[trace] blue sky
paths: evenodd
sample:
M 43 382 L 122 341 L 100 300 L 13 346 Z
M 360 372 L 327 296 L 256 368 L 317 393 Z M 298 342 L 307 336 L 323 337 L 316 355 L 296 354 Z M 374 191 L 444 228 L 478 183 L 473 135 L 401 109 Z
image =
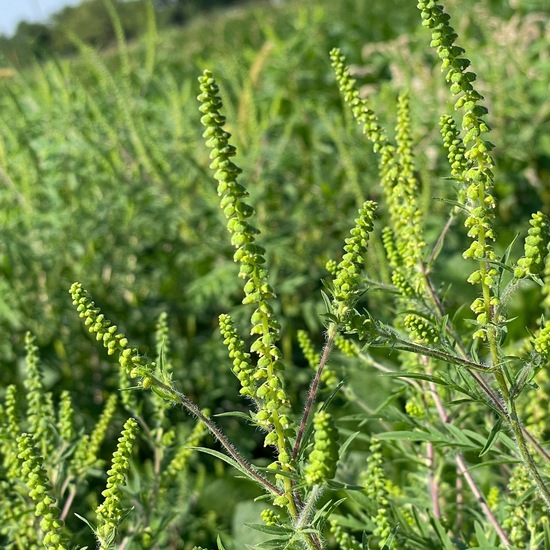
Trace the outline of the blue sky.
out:
M 0 34 L 11 35 L 15 30 L 18 23 L 22 20 L 44 22 L 50 15 L 66 6 L 80 3 L 80 0 L 0 0 Z

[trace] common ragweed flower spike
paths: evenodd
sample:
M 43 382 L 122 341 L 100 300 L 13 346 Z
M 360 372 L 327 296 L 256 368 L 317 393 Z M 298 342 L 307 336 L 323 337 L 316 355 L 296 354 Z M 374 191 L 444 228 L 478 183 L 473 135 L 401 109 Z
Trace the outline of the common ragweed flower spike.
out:
M 74 455 L 69 468 L 71 472 L 78 476 L 83 474 L 89 467 L 96 464 L 100 447 L 105 437 L 106 433 L 116 409 L 117 397 L 115 394 L 111 394 L 108 399 L 101 414 L 99 419 L 90 435 L 87 434 L 81 437 L 76 447 Z
M 96 514 L 98 522 L 95 532 L 100 550 L 105 550 L 112 548 L 117 530 L 125 515 L 121 503 L 123 495 L 122 488 L 126 482 L 126 476 L 129 470 L 134 440 L 137 434 L 138 426 L 136 420 L 131 418 L 126 421 L 121 436 L 118 441 L 117 449 L 114 453 L 111 468 L 108 472 L 107 487 L 102 493 L 104 500 L 96 509 Z
M 548 254 L 549 236 L 549 230 L 548 217 L 541 212 L 537 212 L 532 215 L 530 222 L 531 227 L 528 231 L 528 235 L 525 241 L 524 252 L 524 256 L 518 260 L 517 265 L 514 271 L 514 276 L 519 279 L 527 277 L 531 275 L 539 275 L 543 270 L 545 266 L 545 261 Z
M 58 427 L 60 436 L 67 444 L 73 441 L 76 433 L 74 423 L 74 411 L 70 395 L 68 391 L 64 390 L 61 395 L 60 400 L 58 420 Z
M 373 144 L 374 152 L 381 152 L 380 165 L 384 170 L 395 165 L 393 161 L 395 148 L 389 141 L 385 132 L 378 122 L 376 115 L 369 106 L 367 101 L 359 96 L 359 93 L 355 85 L 355 81 L 350 75 L 347 67 L 345 58 L 338 48 L 333 48 L 330 53 L 331 64 L 335 73 L 336 79 L 343 98 L 346 104 L 350 106 L 355 119 L 362 127 L 363 132 Z
M 250 359 L 250 354 L 245 351 L 245 345 L 243 341 L 239 336 L 236 328 L 230 316 L 226 314 L 219 315 L 219 328 L 229 352 L 229 356 L 233 362 L 232 370 L 239 380 L 241 385 L 240 395 L 247 396 L 253 398 L 255 397 L 255 383 L 254 376 L 255 368 Z
M 343 527 L 335 520 L 331 520 L 330 525 L 330 531 L 332 535 L 335 539 L 338 544 L 338 547 L 342 550 L 363 550 L 364 546 L 351 535 L 343 529 Z
M 21 431 L 18 415 L 17 402 L 17 389 L 15 385 L 9 385 L 6 389 L 4 401 L 4 405 L 0 410 L 0 434 L 3 440 L 2 445 L 3 464 L 7 471 L 6 479 L 13 479 L 17 478 L 19 468 L 17 458 L 17 449 L 15 443 Z
M 313 419 L 314 435 L 314 446 L 309 456 L 309 461 L 304 470 L 304 478 L 308 486 L 320 485 L 329 480 L 333 479 L 337 469 L 339 445 L 338 444 L 338 433 L 331 415 L 325 411 L 320 411 L 315 414 Z
M 19 451 L 18 458 L 20 465 L 20 473 L 29 489 L 29 495 L 35 504 L 35 515 L 40 518 L 40 529 L 43 534 L 43 546 L 50 550 L 63 550 L 67 549 L 68 536 L 65 530 L 64 524 L 60 517 L 60 511 L 56 505 L 56 500 L 51 495 L 52 488 L 43 465 L 43 459 L 36 448 L 34 444 L 32 435 L 26 433 L 19 436 L 17 442 Z
M 269 301 L 276 296 L 268 281 L 268 272 L 265 266 L 265 249 L 256 243 L 256 235 L 260 232 L 248 221 L 255 210 L 243 200 L 248 196 L 247 190 L 236 180 L 241 171 L 231 160 L 237 152 L 229 142 L 230 134 L 223 129 L 225 118 L 220 112 L 222 105 L 218 87 L 210 71 L 205 71 L 199 79 L 201 94 L 197 97 L 201 104 L 199 109 L 203 114 L 200 122 L 207 128 L 203 134 L 207 146 L 212 149 L 210 156 L 212 160 L 210 167 L 215 171 L 214 176 L 218 183 L 218 194 L 221 198 L 220 205 L 228 221 L 227 227 L 231 235 L 231 243 L 236 249 L 233 260 L 240 264 L 239 276 L 245 280 L 243 304 L 255 305 L 251 318 L 251 334 L 258 337 L 250 346 L 250 352 L 259 355 L 254 374 L 254 399 L 261 404 L 256 420 L 273 427 L 265 441 L 266 445 L 276 445 L 279 450 L 279 461 L 284 464 L 288 456 L 286 438 L 293 433 L 285 411 L 289 408 L 289 401 L 283 386 L 281 374 L 284 368 L 278 344 L 280 337 L 280 327 Z
M 463 169 L 460 179 L 466 184 L 465 197 L 465 205 L 469 213 L 465 223 L 472 243 L 462 256 L 480 262 L 480 268 L 469 277 L 468 281 L 473 284 L 481 284 L 483 291 L 483 315 L 478 314 L 477 322 L 482 326 L 474 334 L 475 338 L 486 339 L 489 324 L 499 322 L 491 316 L 497 304 L 493 289 L 496 284 L 498 272 L 490 265 L 498 260 L 492 245 L 495 239 L 493 228 L 495 201 L 492 195 L 494 177 L 493 170 L 494 163 L 491 154 L 493 144 L 482 137 L 490 130 L 483 117 L 488 113 L 487 108 L 479 104 L 483 97 L 477 92 L 472 84 L 476 78 L 475 73 L 467 70 L 471 62 L 464 55 L 464 49 L 454 44 L 457 35 L 449 24 L 450 16 L 443 11 L 443 7 L 434 0 L 419 0 L 418 4 L 423 22 L 432 32 L 431 46 L 435 49 L 442 62 L 442 70 L 446 72 L 446 77 L 451 93 L 458 97 L 454 109 L 463 111 L 461 127 L 463 135 L 464 161 L 460 163 Z M 445 123 L 450 134 L 449 140 L 454 141 L 453 130 L 447 117 Z
M 403 320 L 403 324 L 409 331 L 417 343 L 426 344 L 436 344 L 439 340 L 439 335 L 436 329 L 424 318 L 415 314 L 407 314 Z
M 533 346 L 536 352 L 543 356 L 547 362 L 550 357 L 550 324 L 546 323 L 537 333 L 533 342 Z
M 440 129 L 444 146 L 446 150 L 452 176 L 458 181 L 462 181 L 462 177 L 467 168 L 466 150 L 459 131 L 453 118 L 449 115 L 443 115 L 440 119 Z
M 144 387 L 148 387 L 148 380 L 154 370 L 154 365 L 147 362 L 145 358 L 140 355 L 137 348 L 128 347 L 128 340 L 124 335 L 117 332 L 118 328 L 107 319 L 95 305 L 87 292 L 80 283 L 74 282 L 69 290 L 80 317 L 84 319 L 84 323 L 88 328 L 89 332 L 96 335 L 96 340 L 102 342 L 109 355 L 118 354 L 119 362 L 124 372 L 132 378 L 141 378 Z
M 383 541 L 387 539 L 391 532 L 391 528 L 388 511 L 389 507 L 387 483 L 387 479 L 382 467 L 383 463 L 383 456 L 381 450 L 381 443 L 375 439 L 371 439 L 370 454 L 367 460 L 367 468 L 361 477 L 361 481 L 364 486 L 366 495 L 376 503 L 378 511 L 376 516 L 372 520 L 376 526 L 372 534 Z
M 297 333 L 297 339 L 300 347 L 308 363 L 312 369 L 316 370 L 319 366 L 321 358 L 321 354 L 316 351 L 307 332 L 303 330 L 299 330 Z M 335 372 L 327 365 L 323 370 L 321 377 L 321 381 L 327 388 L 334 388 L 338 383 L 338 378 Z M 339 338 L 337 334 L 336 339 Z
M 355 221 L 355 226 L 350 232 L 350 237 L 345 239 L 344 254 L 338 265 L 336 276 L 333 282 L 333 299 L 335 306 L 335 313 L 338 318 L 343 318 L 355 301 L 361 281 L 361 275 L 364 265 L 364 257 L 368 247 L 369 233 L 374 229 L 373 220 L 377 205 L 372 201 L 366 201 L 359 211 L 359 216 Z
M 26 397 L 28 405 L 27 414 L 29 426 L 28 431 L 34 435 L 36 441 L 40 446 L 44 456 L 48 455 L 53 449 L 53 443 L 50 438 L 49 427 L 50 419 L 54 417 L 53 404 L 47 398 L 47 394 L 44 389 L 42 381 L 42 375 L 39 364 L 38 349 L 35 343 L 35 338 L 31 333 L 27 333 L 25 337 L 26 359 L 26 367 L 27 373 L 24 381 L 24 385 L 27 392 Z

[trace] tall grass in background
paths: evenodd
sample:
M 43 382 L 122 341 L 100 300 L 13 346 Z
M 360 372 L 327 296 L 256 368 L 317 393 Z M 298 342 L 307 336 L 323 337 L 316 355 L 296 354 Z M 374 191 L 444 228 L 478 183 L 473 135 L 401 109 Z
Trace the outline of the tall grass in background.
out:
M 78 327 L 67 289 L 80 280 L 148 365 L 153 360 L 171 377 L 178 391 L 212 415 L 228 411 L 249 414 L 216 326 L 219 314 L 230 313 L 240 334 L 246 334 L 248 311 L 240 306 L 242 289 L 208 165 L 196 103 L 196 77 L 207 67 L 216 75 L 227 123 L 266 252 L 271 284 L 278 294 L 271 307 L 281 325 L 280 348 L 286 362 L 285 391 L 293 398 L 289 413 L 296 422 L 307 399 L 309 382 L 324 343 L 328 261 L 340 259 L 343 243 L 364 200 L 388 201 L 380 181 L 378 160 L 339 96 L 327 52 L 336 45 L 343 51 L 391 142 L 407 126 L 406 144 L 414 144 L 415 202 L 424 216 L 425 242 L 436 244 L 457 197 L 439 134 L 438 119 L 452 104 L 415 8 L 395 10 L 396 2 L 362 3 L 347 1 L 241 9 L 192 23 L 184 32 L 156 33 L 152 9 L 148 11 L 149 30 L 142 43 L 127 45 L 114 13 L 106 2 L 118 39 L 118 51 L 100 55 L 82 43 L 78 59 L 55 59 L 3 82 L 0 97 L 0 162 L 2 234 L 0 256 L 1 379 L 4 391 L 3 438 L 14 442 L 21 431 L 38 434 L 46 472 L 75 545 L 95 546 L 91 530 L 75 513 L 96 526 L 93 510 L 102 518 L 101 494 L 117 438 L 129 410 L 141 425 L 126 489 L 120 496 L 135 519 L 120 523 L 118 543 L 133 548 L 212 548 L 219 533 L 226 548 L 242 548 L 272 534 L 288 541 L 297 525 L 267 514 L 259 533 L 242 525 L 258 522 L 265 504 L 252 500 L 262 493 L 210 456 L 188 452 L 182 445 L 198 445 L 205 436 L 179 409 L 162 407 L 161 396 L 117 390 L 128 386 L 103 350 Z M 406 382 L 379 376 L 378 370 L 410 369 L 389 326 L 414 306 L 398 301 L 388 309 L 388 294 L 370 291 L 360 304 L 376 314 L 378 338 L 394 346 L 393 354 L 339 339 L 328 371 L 340 392 L 320 394 L 338 424 L 343 445 L 337 479 L 318 503 L 311 544 L 327 539 L 328 548 L 359 548 L 364 531 L 373 549 L 393 540 L 395 547 L 550 547 L 542 506 L 520 466 L 515 443 L 463 372 L 452 367 L 443 393 L 432 403 L 421 396 L 442 379 L 410 376 Z M 449 2 L 453 23 L 479 77 L 475 85 L 486 96 L 494 143 L 497 253 L 511 265 L 521 253 L 521 245 L 504 254 L 515 233 L 525 234 L 530 213 L 548 210 L 548 109 L 547 14 L 521 9 L 511 13 Z M 422 311 L 416 329 L 443 331 L 451 319 L 468 336 L 473 318 L 467 309 L 475 293 L 466 281 L 472 269 L 462 260 L 467 232 L 455 221 L 432 269 L 432 283 L 450 315 L 422 329 Z M 510 304 L 504 352 L 520 359 L 547 305 L 538 298 L 537 284 L 524 282 Z M 391 208 L 383 205 L 369 241 L 366 284 L 396 293 L 396 267 L 386 255 Z M 261 467 L 274 458 L 259 432 L 236 415 L 216 420 L 241 453 Z M 547 376 L 543 369 L 517 400 L 522 417 L 539 442 L 546 439 Z M 4 539 L 18 549 L 35 543 L 32 502 L 24 499 L 10 516 L 4 506 Z M 11 499 L 10 477 L 17 476 L 13 455 L 31 453 L 32 442 L 24 438 L 6 448 L 2 482 Z M 394 131 L 397 94 L 409 90 L 399 110 L 400 126 Z M 331 527 L 321 521 L 343 497 Z M 459 401 L 443 418 L 437 406 Z M 484 361 L 483 348 L 474 347 L 473 363 Z M 130 424 L 120 450 L 135 435 Z M 25 410 L 21 384 L 27 389 L 29 404 Z M 233 502 L 220 501 L 219 495 L 235 494 Z M 446 460 L 449 447 L 461 460 Z M 453 392 L 467 388 L 469 401 Z M 53 454 L 55 437 L 64 441 Z

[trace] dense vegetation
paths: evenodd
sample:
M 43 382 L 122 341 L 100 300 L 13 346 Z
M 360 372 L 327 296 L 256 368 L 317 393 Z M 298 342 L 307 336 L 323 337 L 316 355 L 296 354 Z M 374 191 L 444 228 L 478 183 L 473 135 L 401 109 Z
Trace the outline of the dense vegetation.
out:
M 548 223 L 534 212 L 550 212 L 549 14 L 534 4 L 448 2 L 446 6 L 477 76 L 474 144 L 459 133 L 462 114 L 457 108 L 458 131 L 447 118 L 445 139 L 440 136 L 439 116 L 452 113 L 455 101 L 433 52 L 438 39 L 420 25 L 420 13 L 414 3 L 344 1 L 251 6 L 194 17 L 184 28 L 158 31 L 153 3 L 132 3 L 140 34 L 129 37 L 123 4 L 102 3 L 116 46 L 101 56 L 88 36 L 76 30 L 69 40 L 79 55 L 42 59 L 2 81 L 0 93 L 0 162 L 2 237 L 0 244 L 0 378 L 3 397 L 0 546 L 10 548 L 41 548 L 33 494 L 24 489 L 22 462 L 34 460 L 33 470 L 56 499 L 66 525 L 56 547 L 95 547 L 91 524 L 105 549 L 116 531 L 119 548 L 244 548 L 275 536 L 277 548 L 332 548 L 383 548 L 550 548 L 544 487 L 548 483 L 547 410 L 550 392 L 543 316 L 549 317 L 550 266 L 543 261 Z M 259 291 L 261 308 L 270 308 L 263 339 L 276 340 L 287 370 L 269 376 L 283 385 L 290 426 L 275 446 L 264 446 L 264 428 L 279 420 L 261 416 L 263 400 L 245 391 L 235 363 L 236 344 L 257 326 L 253 305 L 243 305 L 243 267 L 233 261 L 240 241 L 227 233 L 200 121 L 219 129 L 214 107 L 222 109 L 248 198 L 230 189 L 239 213 L 255 211 L 249 226 L 235 221 L 220 187 L 229 228 L 247 242 L 258 228 L 258 267 L 265 258 L 270 288 Z M 285 494 L 272 493 L 278 507 L 258 498 L 265 491 L 215 455 L 223 450 L 195 419 L 163 402 L 198 405 L 192 414 L 211 416 L 242 455 L 260 469 L 274 463 Z M 480 235 L 462 222 L 479 216 L 464 159 L 456 158 L 456 147 L 478 147 L 485 118 L 492 128 L 476 158 L 495 206 L 488 215 L 495 242 L 488 236 L 479 269 L 462 255 Z M 323 367 L 320 389 L 295 463 L 285 461 L 284 438 L 295 439 L 318 361 Z M 342 288 L 342 253 L 356 221 L 369 250 L 364 259 L 352 258 L 357 273 L 350 293 Z M 338 469 L 320 474 L 311 464 L 326 450 L 340 455 Z M 39 513 L 51 535 L 58 529 L 50 503 Z M 353 96 L 341 65 L 350 64 L 362 96 Z M 506 302 L 506 308 L 473 305 L 479 295 Z M 104 499 L 122 503 L 119 516 L 111 516 Z M 531 451 L 522 454 L 521 437 L 532 437 Z M 117 328 L 110 327 L 77 280 Z M 330 363 L 319 357 L 328 337 Z M 108 468 L 115 451 L 122 470 Z M 540 475 L 539 491 L 534 490 L 533 469 Z M 292 492 L 295 510 L 283 497 Z M 88 328 L 108 347 L 108 355 Z

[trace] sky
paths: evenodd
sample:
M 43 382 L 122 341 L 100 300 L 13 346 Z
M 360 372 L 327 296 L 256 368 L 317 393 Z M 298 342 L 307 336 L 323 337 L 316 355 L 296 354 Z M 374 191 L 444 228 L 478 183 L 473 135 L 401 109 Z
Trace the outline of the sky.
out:
M 0 34 L 9 35 L 13 34 L 18 24 L 22 20 L 37 22 L 45 22 L 50 15 L 66 6 L 78 4 L 81 0 L 0 0 Z

